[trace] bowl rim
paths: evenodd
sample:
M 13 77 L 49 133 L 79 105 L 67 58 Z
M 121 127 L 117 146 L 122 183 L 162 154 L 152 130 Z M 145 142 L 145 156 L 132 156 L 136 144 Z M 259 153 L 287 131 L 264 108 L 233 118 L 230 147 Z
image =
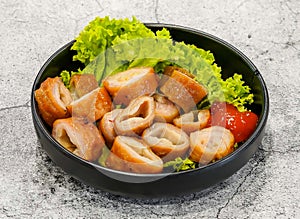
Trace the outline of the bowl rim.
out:
M 66 156 L 79 161 L 81 164 L 115 174 L 122 175 L 129 177 L 143 177 L 141 178 L 150 177 L 164 177 L 182 175 L 203 171 L 213 168 L 217 168 L 225 164 L 230 160 L 237 158 L 241 152 L 245 150 L 255 141 L 256 137 L 260 135 L 266 124 L 269 112 L 269 97 L 266 84 L 261 74 L 254 64 L 247 56 L 234 46 L 226 41 L 216 36 L 200 30 L 175 24 L 157 23 L 144 23 L 147 27 L 158 28 L 169 28 L 182 31 L 189 32 L 196 35 L 201 35 L 222 45 L 230 49 L 235 53 L 237 53 L 248 66 L 252 69 L 254 74 L 258 79 L 262 88 L 263 102 L 262 112 L 255 130 L 247 140 L 234 151 L 221 159 L 203 166 L 193 169 L 177 172 L 163 173 L 147 174 L 126 172 L 112 169 L 88 161 L 76 155 L 69 151 L 61 145 L 53 138 L 39 115 L 34 96 L 34 92 L 37 88 L 37 85 L 40 81 L 44 71 L 57 55 L 72 45 L 75 41 L 75 39 L 62 46 L 51 55 L 44 63 L 38 73 L 32 85 L 31 98 L 31 108 L 33 120 L 47 138 L 58 149 Z

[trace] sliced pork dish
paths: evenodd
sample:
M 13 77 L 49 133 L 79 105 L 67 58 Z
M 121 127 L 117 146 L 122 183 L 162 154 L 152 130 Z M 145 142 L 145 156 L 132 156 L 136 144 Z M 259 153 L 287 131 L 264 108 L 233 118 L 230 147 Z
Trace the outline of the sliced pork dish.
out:
M 46 78 L 33 93 L 40 115 L 51 132 L 54 139 L 61 145 L 63 150 L 88 161 L 115 170 L 143 174 L 169 171 L 168 167 L 173 166 L 173 171 L 182 171 L 200 167 L 224 158 L 249 139 L 256 128 L 258 121 L 258 117 L 249 107 L 254 101 L 254 95 L 240 74 L 232 72 L 222 75 L 221 67 L 217 65 L 212 53 L 190 44 L 174 41 L 168 30 L 163 28 L 153 32 L 141 23 L 120 20 L 112 25 L 103 26 L 103 20 L 97 18 L 95 22 L 91 22 L 83 34 L 78 37 L 71 48 L 77 51 L 72 60 L 80 62 L 84 67 L 75 71 L 62 70 L 59 76 Z M 103 30 L 105 34 L 94 37 L 88 37 L 89 32 L 94 36 Z M 110 21 L 106 19 L 107 25 Z

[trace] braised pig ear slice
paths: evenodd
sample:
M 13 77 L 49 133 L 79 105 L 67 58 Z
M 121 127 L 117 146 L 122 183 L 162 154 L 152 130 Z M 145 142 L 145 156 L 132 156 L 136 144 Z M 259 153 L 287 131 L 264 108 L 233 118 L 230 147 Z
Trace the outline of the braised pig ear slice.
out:
M 56 120 L 53 124 L 52 135 L 60 144 L 68 150 L 72 152 L 80 157 L 89 161 L 94 161 L 98 159 L 101 154 L 102 149 L 105 145 L 104 140 L 101 134 L 97 128 L 93 123 L 89 123 L 82 119 L 69 117 L 69 118 Z
M 171 123 L 175 117 L 176 117 L 179 115 L 179 111 L 175 104 L 173 103 L 165 97 L 159 94 L 154 94 L 153 97 L 155 101 L 155 117 L 154 121 L 159 122 L 164 122 Z
M 184 130 L 188 135 L 192 132 L 202 129 L 206 127 L 209 121 L 210 117 L 210 111 L 207 109 L 203 109 L 205 110 L 200 110 L 192 111 L 188 113 L 184 114 L 179 117 L 175 118 L 173 121 L 174 125 Z
M 111 99 L 109 95 L 104 87 L 99 87 L 78 99 L 74 101 L 69 105 L 67 107 L 70 112 L 71 112 L 73 118 L 74 117 L 78 117 L 85 118 L 90 121 L 95 121 L 102 118 L 105 113 L 111 111 L 112 107 L 113 107 L 112 104 Z
M 183 68 L 176 66 L 166 66 L 164 69 L 164 74 L 170 76 L 171 76 L 174 71 L 176 70 L 183 74 L 184 74 L 191 78 L 195 78 L 195 75 L 194 75 L 187 70 Z
M 200 84 L 192 78 L 185 74 L 175 69 L 170 73 L 164 74 L 160 82 L 160 91 L 170 100 L 177 105 L 182 108 L 185 113 L 191 110 L 196 109 L 196 104 L 202 100 L 207 94 L 206 88 Z
M 155 104 L 153 98 L 148 96 L 143 96 L 135 99 L 131 101 L 129 105 L 122 111 L 118 114 L 114 122 L 115 128 L 116 133 L 119 135 L 123 135 L 132 136 L 140 134 L 143 130 L 149 127 L 153 122 L 155 114 L 154 112 L 155 110 Z
M 220 126 L 211 126 L 213 127 L 206 128 L 199 131 L 194 132 L 190 134 L 190 138 L 191 150 L 190 159 L 201 164 L 207 164 L 216 159 L 220 159 L 230 153 L 234 150 L 234 144 L 235 142 L 234 137 L 230 130 Z
M 103 82 L 104 87 L 105 87 L 113 98 L 113 102 L 116 104 L 122 104 L 126 106 L 130 103 L 130 101 L 140 96 L 153 94 L 155 92 L 158 85 L 158 80 L 153 68 L 151 67 L 139 67 L 133 68 L 116 74 L 111 76 L 106 77 Z
M 41 85 L 39 89 L 34 92 L 36 102 L 37 102 L 40 114 L 47 124 L 51 126 L 56 119 L 65 118 L 70 116 L 67 110 L 66 106 L 72 102 L 72 98 L 69 90 L 65 87 L 63 83 L 59 77 L 53 78 L 47 78 Z
M 116 136 L 116 134 L 114 128 L 114 121 L 116 117 L 122 110 L 123 109 L 115 109 L 111 111 L 106 113 L 101 120 L 98 125 L 100 127 L 98 127 L 101 131 L 105 139 L 108 146 L 111 146 Z
M 143 140 L 149 145 L 153 152 L 163 159 L 164 161 L 168 161 L 173 160 L 178 157 L 181 157 L 185 155 L 189 148 L 189 138 L 185 132 L 175 126 L 171 124 L 165 123 L 154 123 L 151 127 L 145 130 L 142 135 Z
M 98 87 L 98 83 L 94 75 L 92 74 L 75 74 L 71 76 L 70 81 L 70 87 L 69 89 L 71 93 L 74 100 L 79 98 L 90 92 L 94 90 Z
M 124 136 L 117 136 L 114 142 L 112 147 L 111 152 L 106 161 L 106 166 L 110 168 L 122 171 L 138 173 L 158 173 L 162 172 L 163 168 L 163 163 L 161 159 L 151 151 L 151 149 L 140 139 L 132 137 Z

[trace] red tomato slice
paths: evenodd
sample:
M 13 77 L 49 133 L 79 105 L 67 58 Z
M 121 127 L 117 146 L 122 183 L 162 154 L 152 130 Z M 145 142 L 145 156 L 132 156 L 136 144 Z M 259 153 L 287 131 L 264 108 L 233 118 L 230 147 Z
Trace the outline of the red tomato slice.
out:
M 216 102 L 214 103 L 213 103 L 210 110 L 211 112 L 211 117 L 209 122 L 209 126 L 221 126 L 226 128 L 230 130 L 233 134 L 236 142 L 241 142 L 247 140 L 254 131 L 256 127 L 258 120 L 258 116 L 254 113 L 249 111 L 241 112 L 238 111 L 237 108 L 232 105 L 225 102 Z

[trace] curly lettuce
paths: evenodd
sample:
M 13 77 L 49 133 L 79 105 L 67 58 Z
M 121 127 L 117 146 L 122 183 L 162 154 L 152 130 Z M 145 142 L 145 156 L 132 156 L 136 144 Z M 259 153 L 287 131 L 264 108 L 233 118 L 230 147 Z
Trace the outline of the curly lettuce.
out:
M 175 65 L 186 69 L 195 75 L 195 80 L 207 87 L 208 93 L 207 98 L 200 105 L 208 106 L 215 101 L 225 101 L 232 104 L 237 107 L 239 111 L 245 111 L 247 105 L 253 103 L 253 94 L 251 94 L 249 86 L 245 85 L 241 75 L 235 73 L 232 77 L 222 80 L 222 69 L 215 63 L 215 59 L 213 53 L 183 42 L 174 42 L 168 30 L 164 28 L 155 32 L 152 31 L 134 17 L 131 20 L 127 18 L 123 19 L 111 19 L 107 16 L 103 18 L 97 17 L 92 21 L 81 31 L 71 49 L 76 51 L 76 55 L 73 56 L 73 60 L 82 62 L 85 66 L 81 73 L 89 73 L 94 74 L 99 82 L 108 75 L 116 73 L 133 67 L 144 66 L 150 66 L 154 68 L 157 73 L 162 73 L 165 66 L 171 65 Z
M 130 21 L 128 18 L 122 19 L 111 19 L 107 16 L 103 18 L 97 17 L 92 21 L 81 31 L 71 49 L 77 51 L 77 54 L 72 57 L 74 61 L 78 60 L 79 61 L 86 65 L 90 63 L 95 57 L 112 45 L 114 40 L 118 40 L 118 38 L 127 39 L 131 39 L 138 36 L 149 37 L 153 37 L 155 34 L 142 23 L 134 17 Z
M 83 72 L 79 69 L 76 71 L 72 71 L 70 72 L 66 70 L 64 70 L 60 73 L 60 77 L 65 86 L 69 89 L 70 87 L 70 80 L 72 75 L 77 74 L 82 74 Z
M 249 91 L 251 90 L 249 86 L 245 85 L 245 83 L 242 79 L 242 75 L 236 73 L 231 77 L 227 78 L 224 82 L 222 88 L 224 92 L 225 97 L 225 101 L 234 105 L 238 110 L 242 112 L 247 110 L 246 105 L 249 105 L 254 102 L 254 95 Z
M 164 164 L 164 168 L 166 168 L 170 167 L 176 172 L 192 169 L 195 169 L 197 167 L 197 163 L 193 161 L 188 158 L 182 159 L 181 157 L 177 157 L 175 160 L 169 161 Z
M 71 77 L 69 72 L 67 70 L 63 70 L 60 74 L 61 79 L 64 84 L 68 89 L 70 85 L 70 77 Z

